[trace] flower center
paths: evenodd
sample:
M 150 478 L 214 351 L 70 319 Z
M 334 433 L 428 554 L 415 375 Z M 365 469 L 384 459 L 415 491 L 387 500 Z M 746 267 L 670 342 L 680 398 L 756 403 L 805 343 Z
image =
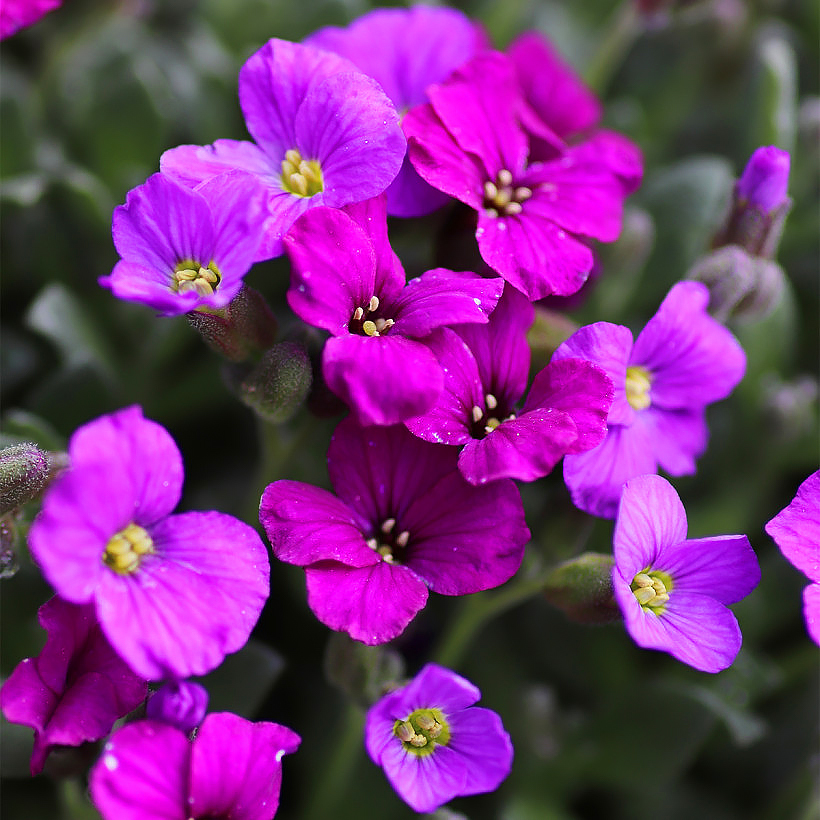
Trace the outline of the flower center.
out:
M 170 288 L 174 292 L 185 293 L 193 290 L 203 297 L 213 295 L 221 280 L 221 275 L 215 263 L 211 261 L 206 268 L 194 260 L 188 259 L 178 263 L 174 272 Z
M 379 336 L 385 334 L 396 322 L 391 318 L 384 318 L 377 315 L 380 304 L 379 298 L 373 295 L 366 307 L 356 307 L 347 328 L 351 334 L 371 336 Z
M 512 172 L 503 168 L 498 174 L 495 181 L 488 180 L 484 184 L 484 196 L 483 207 L 486 214 L 492 217 L 517 215 L 522 212 L 522 203 L 532 196 L 532 189 L 525 187 L 514 187 Z
M 639 603 L 644 610 L 653 611 L 657 614 L 662 614 L 670 597 L 669 593 L 673 587 L 673 581 L 669 574 L 659 570 L 652 570 L 648 568 L 635 575 L 630 587 Z
M 431 754 L 437 745 L 446 746 L 450 739 L 450 731 L 449 726 L 442 712 L 438 708 L 416 709 L 403 721 L 399 720 L 394 724 L 393 733 L 401 742 L 405 750 L 419 756 Z
M 480 439 L 492 432 L 503 422 L 515 419 L 515 413 L 505 414 L 499 407 L 497 399 L 491 392 L 485 395 L 485 409 L 477 405 L 472 407 L 471 414 L 472 424 L 469 432 L 473 438 Z
M 641 366 L 628 366 L 626 372 L 626 378 L 625 387 L 627 400 L 632 407 L 637 410 L 643 410 L 650 406 L 651 402 L 650 392 L 651 380 L 652 378 L 650 372 L 645 368 Z
M 281 179 L 284 189 L 297 196 L 304 197 L 312 197 L 324 190 L 322 171 L 318 160 L 304 160 L 297 149 L 291 149 L 286 152 L 285 157 L 281 164 Z
M 154 546 L 150 535 L 145 529 L 131 522 L 127 527 L 113 536 L 108 542 L 102 557 L 103 562 L 110 568 L 121 575 L 129 575 L 137 570 L 144 555 L 154 553 Z
M 368 546 L 382 556 L 384 561 L 391 564 L 400 563 L 404 556 L 410 539 L 410 533 L 406 530 L 398 530 L 395 518 L 388 518 L 380 524 L 379 533 L 366 541 Z

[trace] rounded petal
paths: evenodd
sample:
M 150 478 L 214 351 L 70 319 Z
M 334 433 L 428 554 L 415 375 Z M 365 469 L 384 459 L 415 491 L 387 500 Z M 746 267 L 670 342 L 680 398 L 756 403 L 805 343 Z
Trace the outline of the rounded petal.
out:
M 473 683 L 447 668 L 434 663 L 427 663 L 413 679 L 406 686 L 394 693 L 397 698 L 392 707 L 398 718 L 404 719 L 413 711 L 417 709 L 436 707 L 442 709 L 448 716 L 472 706 L 481 698 L 480 690 Z
M 160 168 L 162 173 L 192 188 L 213 177 L 229 170 L 239 170 L 251 173 L 267 185 L 281 190 L 280 180 L 281 168 L 258 146 L 253 142 L 221 139 L 210 145 L 181 145 L 164 152 L 160 159 Z
M 650 407 L 636 414 L 633 428 L 644 429 L 644 435 L 652 444 L 654 455 L 661 467 L 673 476 L 691 475 L 696 472 L 695 459 L 705 451 L 708 439 L 708 429 L 705 419 L 705 414 L 702 408 L 672 410 Z
M 140 303 L 155 309 L 163 316 L 176 316 L 192 311 L 205 302 L 195 290 L 182 293 L 173 291 L 170 286 L 170 273 L 161 271 L 137 263 L 120 260 L 115 266 L 110 275 L 98 277 L 98 283 L 107 288 L 119 299 Z
M 368 645 L 385 643 L 401 634 L 410 622 L 426 603 L 428 592 L 424 582 L 407 567 L 391 565 L 383 560 L 374 565 L 362 568 L 350 568 L 334 562 L 320 562 L 306 568 L 306 581 L 309 606 L 319 620 L 331 629 L 348 633 L 352 638 Z
M 513 746 L 498 714 L 491 710 L 480 707 L 473 707 L 450 715 L 451 741 L 447 748 L 460 758 L 460 765 L 467 771 L 460 795 L 480 794 L 494 791 L 509 774 L 511 770 L 513 757 Z
M 422 757 L 406 751 L 400 742 L 388 744 L 383 751 L 380 763 L 390 784 L 399 796 L 415 811 L 421 813 L 430 813 L 460 794 L 466 775 L 466 770 L 457 756 L 445 747 L 438 747 L 433 754 Z
M 808 633 L 810 637 L 816 644 L 820 645 L 820 584 L 814 583 L 808 585 L 804 590 L 803 596 L 804 602 L 804 616 Z

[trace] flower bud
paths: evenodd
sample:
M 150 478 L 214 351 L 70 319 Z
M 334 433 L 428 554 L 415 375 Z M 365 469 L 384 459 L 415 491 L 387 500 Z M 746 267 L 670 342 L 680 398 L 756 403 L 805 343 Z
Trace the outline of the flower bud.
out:
M 159 721 L 176 727 L 184 732 L 189 733 L 201 723 L 207 710 L 209 696 L 207 690 L 199 684 L 183 681 L 176 681 L 165 684 L 152 695 L 148 699 L 146 706 L 146 715 L 148 719 Z
M 234 362 L 243 361 L 261 353 L 274 343 L 277 330 L 277 323 L 263 296 L 257 291 L 244 284 L 236 297 L 224 308 L 217 310 L 204 308 L 186 314 L 190 325 L 198 331 L 208 346 L 227 359 Z
M 240 399 L 266 421 L 277 423 L 287 421 L 304 401 L 310 389 L 312 381 L 312 369 L 308 354 L 303 346 L 295 342 L 279 342 L 267 350 L 260 361 L 244 379 L 239 387 Z
M 67 462 L 63 454 L 51 454 L 40 449 L 32 443 L 24 443 L 4 448 L 0 453 L 0 516 L 15 510 L 27 502 L 39 497 L 48 482 L 58 470 L 66 466 Z
M 562 610 L 571 620 L 582 623 L 603 623 L 619 619 L 620 612 L 613 598 L 613 590 L 611 578 L 613 559 L 610 555 L 588 552 L 559 565 L 550 573 L 543 592 L 549 602 Z
M 735 194 L 740 203 L 744 203 L 766 214 L 770 214 L 786 203 L 790 161 L 789 153 L 774 146 L 757 148 L 750 158 L 737 183 Z

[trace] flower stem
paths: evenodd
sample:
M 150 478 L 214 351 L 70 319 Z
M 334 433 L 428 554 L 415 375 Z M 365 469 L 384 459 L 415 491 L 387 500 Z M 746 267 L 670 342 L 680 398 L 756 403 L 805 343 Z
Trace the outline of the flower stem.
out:
M 605 27 L 605 33 L 597 51 L 590 61 L 584 74 L 585 81 L 599 95 L 604 93 L 613 76 L 641 31 L 640 18 L 636 9 L 634 0 L 624 0 L 608 20 Z

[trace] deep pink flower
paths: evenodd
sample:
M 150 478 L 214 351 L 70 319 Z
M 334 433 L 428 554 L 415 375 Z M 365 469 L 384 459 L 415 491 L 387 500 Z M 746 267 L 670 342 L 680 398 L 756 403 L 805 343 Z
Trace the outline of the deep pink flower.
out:
M 328 469 L 335 494 L 297 481 L 277 481 L 266 487 L 262 499 L 259 516 L 279 560 L 305 567 L 309 607 L 323 623 L 369 645 L 383 643 L 399 635 L 426 603 L 429 588 L 443 595 L 461 595 L 494 587 L 508 580 L 519 567 L 529 535 L 518 490 L 510 479 L 474 488 L 458 473 L 454 449 L 426 443 L 411 435 L 404 427 L 361 427 L 348 418 L 336 428 L 328 453 Z
M 511 771 L 513 747 L 498 715 L 489 709 L 473 706 L 481 697 L 480 691 L 470 682 L 450 670 L 435 664 L 427 664 L 408 684 L 384 696 L 366 713 L 365 744 L 372 761 L 383 768 L 390 783 L 401 798 L 417 812 L 432 812 L 455 797 L 493 792 Z
M 37 657 L 23 660 L 13 671 L 0 689 L 0 706 L 7 720 L 34 728 L 34 746 L 31 759 L 31 776 L 42 771 L 47 754 L 55 745 L 78 746 L 85 742 L 99 740 L 107 735 L 116 721 L 136 708 L 147 696 L 147 682 L 135 675 L 109 644 L 98 623 L 92 606 L 69 603 L 55 596 L 43 605 L 38 612 L 39 622 L 48 634 L 46 644 Z
M 181 455 L 169 433 L 160 425 L 143 417 L 141 409 L 135 406 L 99 418 L 77 429 L 69 441 L 70 468 L 51 485 L 28 535 L 31 553 L 45 576 L 61 597 L 78 604 L 93 603 L 102 630 L 119 655 L 139 674 L 149 680 L 178 679 L 204 674 L 220 664 L 226 654 L 239 650 L 245 644 L 269 593 L 269 564 L 266 550 L 256 530 L 231 516 L 215 512 L 192 512 L 170 515 L 181 495 L 183 472 Z
M 151 695 L 146 704 L 146 718 L 174 726 L 184 732 L 189 733 L 201 723 L 206 713 L 209 697 L 206 689 L 202 685 L 188 681 L 173 681 L 163 685 Z
M 820 470 L 811 475 L 800 485 L 792 502 L 765 525 L 765 531 L 775 541 L 785 558 L 808 577 L 811 582 L 804 592 L 804 613 L 808 634 L 820 646 Z
M 639 646 L 668 652 L 682 662 L 706 672 L 719 672 L 732 664 L 743 641 L 737 621 L 727 605 L 741 600 L 756 587 L 760 579 L 760 567 L 746 535 L 729 535 L 687 540 L 686 513 L 678 495 L 668 481 L 656 475 L 643 475 L 631 479 L 626 483 L 621 497 L 613 539 L 615 563 L 612 575 L 615 599 L 621 609 L 628 632 Z
M 92 801 L 105 820 L 188 820 L 192 818 L 231 818 L 237 820 L 272 820 L 278 808 L 282 776 L 281 757 L 296 750 L 300 742 L 299 736 L 284 726 L 267 722 L 251 722 L 230 713 L 215 713 L 207 716 L 192 741 L 181 729 L 151 720 L 144 720 L 126 725 L 113 734 L 90 773 L 89 784 Z
M 61 5 L 62 0 L 4 0 L 0 6 L 0 40 L 12 35 L 21 29 L 34 24 L 43 16 Z

